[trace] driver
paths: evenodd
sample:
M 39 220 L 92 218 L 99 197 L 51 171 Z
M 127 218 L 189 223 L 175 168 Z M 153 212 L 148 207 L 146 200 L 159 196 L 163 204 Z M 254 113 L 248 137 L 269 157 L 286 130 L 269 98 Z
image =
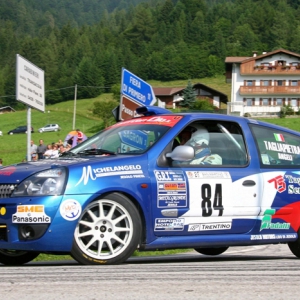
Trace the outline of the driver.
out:
M 210 137 L 208 132 L 206 128 L 205 127 L 201 125 L 197 125 L 197 131 L 196 131 L 192 134 L 191 139 L 185 144 L 193 147 L 195 152 L 195 156 L 193 160 L 188 163 L 191 164 L 202 164 L 206 165 L 211 164 L 221 165 L 222 163 L 222 157 L 217 154 L 212 154 L 209 145 L 209 141 Z

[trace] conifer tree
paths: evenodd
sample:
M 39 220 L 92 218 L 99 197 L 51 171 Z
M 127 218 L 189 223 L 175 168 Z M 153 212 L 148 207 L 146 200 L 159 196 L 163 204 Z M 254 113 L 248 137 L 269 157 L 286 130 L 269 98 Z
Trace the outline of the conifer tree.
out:
M 189 79 L 187 87 L 184 89 L 183 94 L 183 101 L 179 104 L 184 107 L 193 108 L 193 106 L 196 100 L 196 96 L 195 91 L 192 84 L 190 80 Z

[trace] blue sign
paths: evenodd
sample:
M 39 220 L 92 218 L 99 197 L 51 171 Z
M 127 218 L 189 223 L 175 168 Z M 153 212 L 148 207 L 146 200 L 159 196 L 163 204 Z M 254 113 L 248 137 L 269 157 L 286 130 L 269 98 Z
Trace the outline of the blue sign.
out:
M 142 105 L 152 105 L 156 102 L 156 98 L 153 91 L 152 86 L 147 83 L 135 75 L 124 68 L 122 68 L 122 75 L 121 94 L 122 94 Z
M 143 150 L 147 148 L 148 135 L 145 133 L 139 130 L 125 130 L 118 133 L 122 142 L 130 146 L 134 147 L 138 149 L 142 149 Z

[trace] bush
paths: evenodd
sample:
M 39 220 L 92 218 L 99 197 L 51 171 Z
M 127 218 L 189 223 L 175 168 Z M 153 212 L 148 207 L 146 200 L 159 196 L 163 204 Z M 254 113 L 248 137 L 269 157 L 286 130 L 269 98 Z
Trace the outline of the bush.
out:
M 244 117 L 248 117 L 247 118 L 251 117 L 251 114 L 249 113 L 244 113 Z
M 284 118 L 288 115 L 293 115 L 294 113 L 294 111 L 290 105 L 286 105 L 282 106 L 279 114 L 280 118 Z

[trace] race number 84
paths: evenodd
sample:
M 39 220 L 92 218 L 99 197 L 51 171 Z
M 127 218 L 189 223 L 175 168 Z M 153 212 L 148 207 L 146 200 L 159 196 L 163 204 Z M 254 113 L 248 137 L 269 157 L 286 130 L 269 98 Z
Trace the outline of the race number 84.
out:
M 223 215 L 223 211 L 224 209 L 222 203 L 222 185 L 220 184 L 216 184 L 216 186 L 213 197 L 212 199 L 212 190 L 211 185 L 207 184 L 203 184 L 201 188 L 201 192 L 202 202 L 201 200 L 202 216 L 204 217 L 208 217 L 212 215 L 214 209 L 219 211 L 218 216 L 222 216 Z M 212 204 L 213 201 L 213 206 Z

